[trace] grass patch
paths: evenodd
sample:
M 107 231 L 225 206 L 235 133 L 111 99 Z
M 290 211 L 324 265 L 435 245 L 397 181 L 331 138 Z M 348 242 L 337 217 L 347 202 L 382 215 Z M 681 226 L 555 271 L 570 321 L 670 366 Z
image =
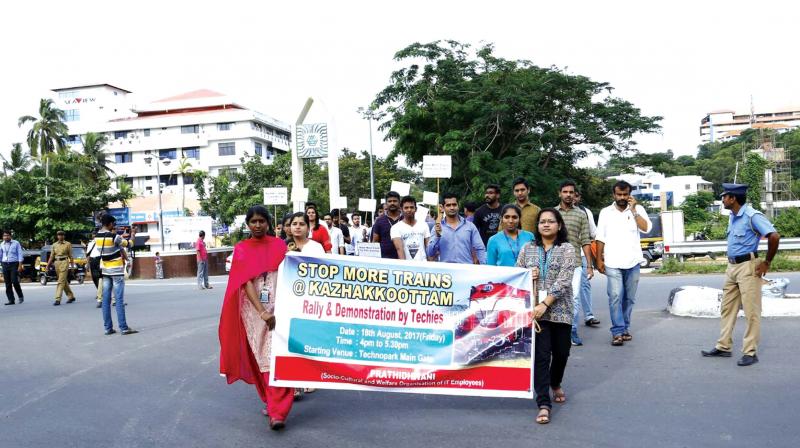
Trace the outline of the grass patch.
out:
M 696 262 L 679 262 L 673 256 L 663 260 L 661 267 L 652 272 L 656 274 L 673 274 L 682 273 L 699 274 L 724 273 L 727 268 L 727 262 L 704 262 L 700 263 Z M 769 272 L 789 272 L 800 271 L 800 260 L 787 258 L 785 255 L 777 255 L 771 264 Z

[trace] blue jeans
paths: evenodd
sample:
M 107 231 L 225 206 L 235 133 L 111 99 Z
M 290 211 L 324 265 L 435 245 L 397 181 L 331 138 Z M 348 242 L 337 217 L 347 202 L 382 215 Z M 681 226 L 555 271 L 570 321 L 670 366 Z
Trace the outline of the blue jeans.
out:
M 202 289 L 203 288 L 209 288 L 208 271 L 208 261 L 197 261 L 197 279 L 198 287 Z
M 574 311 L 572 327 L 573 329 L 573 334 L 577 334 L 577 327 L 580 321 L 579 316 L 583 309 L 584 321 L 595 317 L 592 310 L 591 285 L 586 275 L 587 261 L 585 257 L 582 257 L 582 269 L 578 293 L 575 298 L 574 303 Z
M 116 310 L 119 329 L 123 331 L 128 329 L 125 316 L 124 291 L 125 280 L 123 275 L 116 275 L 114 276 L 103 276 L 102 311 L 104 326 L 106 331 L 113 329 L 113 321 L 111 315 L 111 306 L 112 284 L 113 286 L 113 291 L 116 302 Z
M 632 311 L 635 300 L 640 274 L 640 267 L 637 263 L 634 267 L 627 269 L 605 267 L 607 279 L 607 290 L 609 298 L 609 306 L 611 322 L 611 332 L 613 336 L 617 336 L 621 335 L 629 330 Z

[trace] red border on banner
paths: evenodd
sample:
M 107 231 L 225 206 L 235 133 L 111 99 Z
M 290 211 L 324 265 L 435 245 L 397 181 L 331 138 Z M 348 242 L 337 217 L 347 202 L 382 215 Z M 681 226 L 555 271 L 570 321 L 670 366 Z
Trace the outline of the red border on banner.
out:
M 379 388 L 438 388 L 519 391 L 527 392 L 531 390 L 531 368 L 481 366 L 458 369 L 442 369 L 414 368 L 330 362 L 298 357 L 276 356 L 273 367 L 275 379 L 281 381 L 344 383 Z

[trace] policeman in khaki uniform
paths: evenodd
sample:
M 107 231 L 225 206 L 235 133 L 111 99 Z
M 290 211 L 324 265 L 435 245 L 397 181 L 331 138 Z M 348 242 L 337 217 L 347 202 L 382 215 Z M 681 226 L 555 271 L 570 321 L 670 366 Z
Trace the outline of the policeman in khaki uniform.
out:
M 57 286 L 55 296 L 54 306 L 60 305 L 62 293 L 66 293 L 68 299 L 67 303 L 75 302 L 75 296 L 69 285 L 68 275 L 70 266 L 73 261 L 72 254 L 72 246 L 70 242 L 65 241 L 65 233 L 62 231 L 57 231 L 57 241 L 52 245 L 52 249 L 47 266 L 48 270 L 55 260 L 55 270 L 57 274 Z
M 778 249 L 780 236 L 773 226 L 763 214 L 745 202 L 748 185 L 724 183 L 723 186 L 722 201 L 724 207 L 731 211 L 727 236 L 728 264 L 721 305 L 721 326 L 720 337 L 712 350 L 703 350 L 702 355 L 708 357 L 731 357 L 732 345 L 732 336 L 739 308 L 744 308 L 746 326 L 743 343 L 743 357 L 736 363 L 740 366 L 748 366 L 758 362 L 757 349 L 760 336 L 760 326 L 763 277 L 767 272 Z M 760 260 L 757 253 L 759 241 L 763 235 L 768 239 L 768 246 L 765 260 Z

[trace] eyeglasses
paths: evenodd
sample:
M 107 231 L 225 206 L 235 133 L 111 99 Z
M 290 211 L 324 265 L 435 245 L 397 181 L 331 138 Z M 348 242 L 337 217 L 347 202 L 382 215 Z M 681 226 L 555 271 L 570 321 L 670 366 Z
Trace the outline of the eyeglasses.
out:
M 555 220 L 541 220 L 540 219 L 539 224 L 557 224 L 557 221 Z

